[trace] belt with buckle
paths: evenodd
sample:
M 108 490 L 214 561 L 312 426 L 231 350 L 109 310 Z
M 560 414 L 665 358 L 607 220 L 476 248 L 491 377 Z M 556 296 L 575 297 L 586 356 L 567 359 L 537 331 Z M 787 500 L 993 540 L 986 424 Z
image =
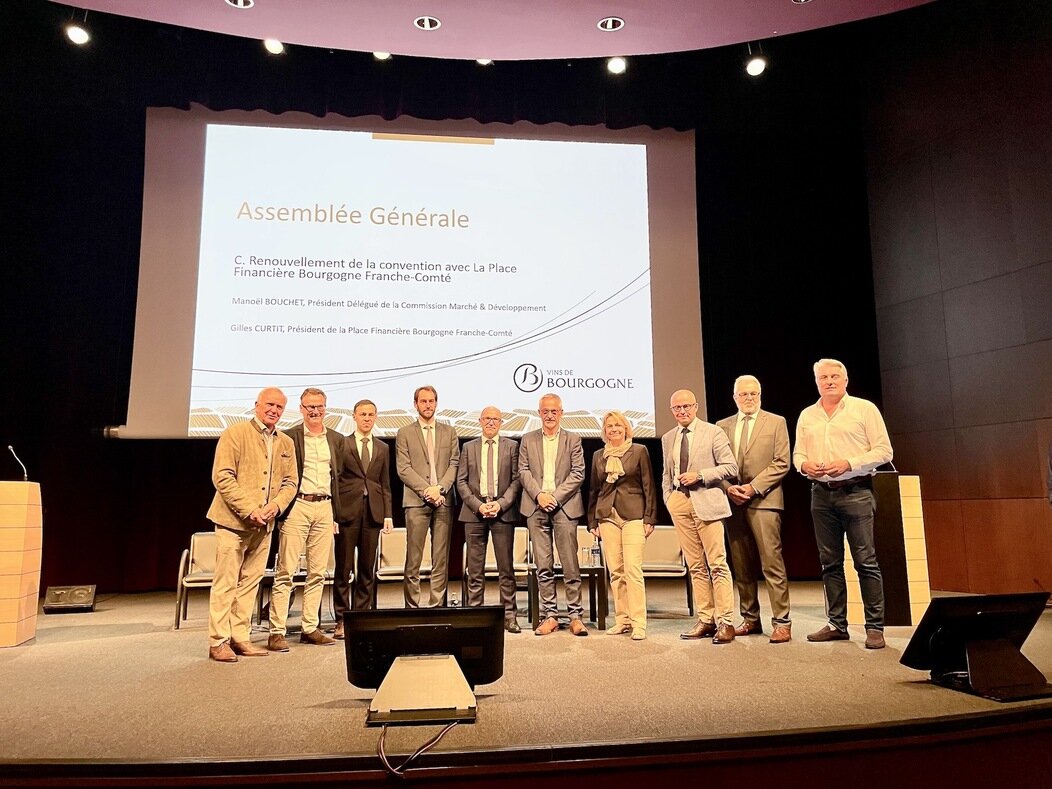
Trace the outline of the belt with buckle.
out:
M 318 502 L 330 500 L 332 496 L 323 494 L 312 494 L 298 493 L 296 498 L 309 502 Z
M 865 476 L 830 482 L 818 481 L 814 481 L 815 484 L 827 490 L 838 490 L 855 486 L 872 489 L 872 476 Z

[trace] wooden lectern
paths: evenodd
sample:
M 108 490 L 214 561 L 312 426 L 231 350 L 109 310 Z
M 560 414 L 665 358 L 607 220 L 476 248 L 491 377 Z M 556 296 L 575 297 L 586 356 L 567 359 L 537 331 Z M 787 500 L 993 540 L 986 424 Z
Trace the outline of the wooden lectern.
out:
M 39 483 L 1 481 L 0 486 L 0 647 L 17 646 L 35 637 L 39 595 L 42 549 L 42 513 Z

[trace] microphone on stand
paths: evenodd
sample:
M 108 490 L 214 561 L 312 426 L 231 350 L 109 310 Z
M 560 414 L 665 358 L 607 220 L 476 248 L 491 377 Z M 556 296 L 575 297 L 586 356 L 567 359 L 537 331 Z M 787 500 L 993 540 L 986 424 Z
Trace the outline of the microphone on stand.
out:
M 15 452 L 14 447 L 8 444 L 8 449 L 12 455 L 18 463 L 23 469 L 23 481 L 28 482 L 28 474 L 27 470 L 25 466 Z

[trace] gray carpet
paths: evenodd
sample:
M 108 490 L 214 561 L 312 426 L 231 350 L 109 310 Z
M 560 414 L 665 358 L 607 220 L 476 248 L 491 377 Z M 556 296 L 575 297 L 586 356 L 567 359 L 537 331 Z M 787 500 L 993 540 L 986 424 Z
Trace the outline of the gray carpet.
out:
M 853 628 L 851 642 L 811 645 L 803 637 L 823 624 L 820 586 L 814 583 L 793 585 L 794 642 L 771 646 L 765 637 L 742 638 L 730 645 L 681 641 L 677 634 L 688 626 L 682 585 L 672 581 L 648 584 L 651 614 L 646 642 L 594 632 L 587 638 L 573 638 L 566 630 L 540 639 L 527 630 L 506 640 L 505 675 L 499 682 L 478 688 L 479 720 L 451 731 L 437 750 L 448 750 L 706 737 L 792 729 L 864 724 L 1005 709 L 1004 705 L 929 685 L 925 675 L 897 663 L 912 630 L 890 627 L 885 651 L 865 651 L 862 628 Z M 129 595 L 101 599 L 94 614 L 40 616 L 36 640 L 0 653 L 0 760 L 49 759 L 151 760 L 270 757 L 374 753 L 379 730 L 363 726 L 371 691 L 357 690 L 346 681 L 343 647 L 302 646 L 293 639 L 291 652 L 224 665 L 207 660 L 206 595 L 198 591 L 191 599 L 190 617 L 177 632 L 172 629 L 174 594 Z M 1023 650 L 1045 675 L 1052 675 L 1052 614 L 1046 613 Z M 436 730 L 409 727 L 391 731 L 388 752 L 410 752 Z M 381 606 L 400 603 L 400 588 L 384 586 Z

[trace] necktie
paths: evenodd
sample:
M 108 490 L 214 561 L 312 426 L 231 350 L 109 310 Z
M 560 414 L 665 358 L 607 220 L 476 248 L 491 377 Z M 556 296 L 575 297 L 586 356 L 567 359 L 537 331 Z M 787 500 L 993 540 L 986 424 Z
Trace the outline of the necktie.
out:
M 689 464 L 689 429 L 683 426 L 681 433 L 681 439 L 679 463 L 679 474 L 685 473 Z
M 438 480 L 435 462 L 433 426 L 425 426 L 426 444 L 426 450 L 428 458 L 430 475 L 429 480 L 430 485 L 436 485 Z
M 737 463 L 739 470 L 738 476 L 741 481 L 745 480 L 743 470 L 745 453 L 748 445 L 751 415 L 744 416 L 739 442 L 737 457 Z
M 363 471 L 367 472 L 370 461 L 370 457 L 368 441 L 368 437 L 363 437 L 361 440 L 361 450 L 360 455 Z M 364 488 L 364 495 L 368 497 L 368 489 L 366 485 Z
M 487 474 L 488 488 L 487 495 L 492 498 L 496 498 L 497 494 L 496 477 L 494 467 L 494 440 L 490 438 L 487 442 Z

